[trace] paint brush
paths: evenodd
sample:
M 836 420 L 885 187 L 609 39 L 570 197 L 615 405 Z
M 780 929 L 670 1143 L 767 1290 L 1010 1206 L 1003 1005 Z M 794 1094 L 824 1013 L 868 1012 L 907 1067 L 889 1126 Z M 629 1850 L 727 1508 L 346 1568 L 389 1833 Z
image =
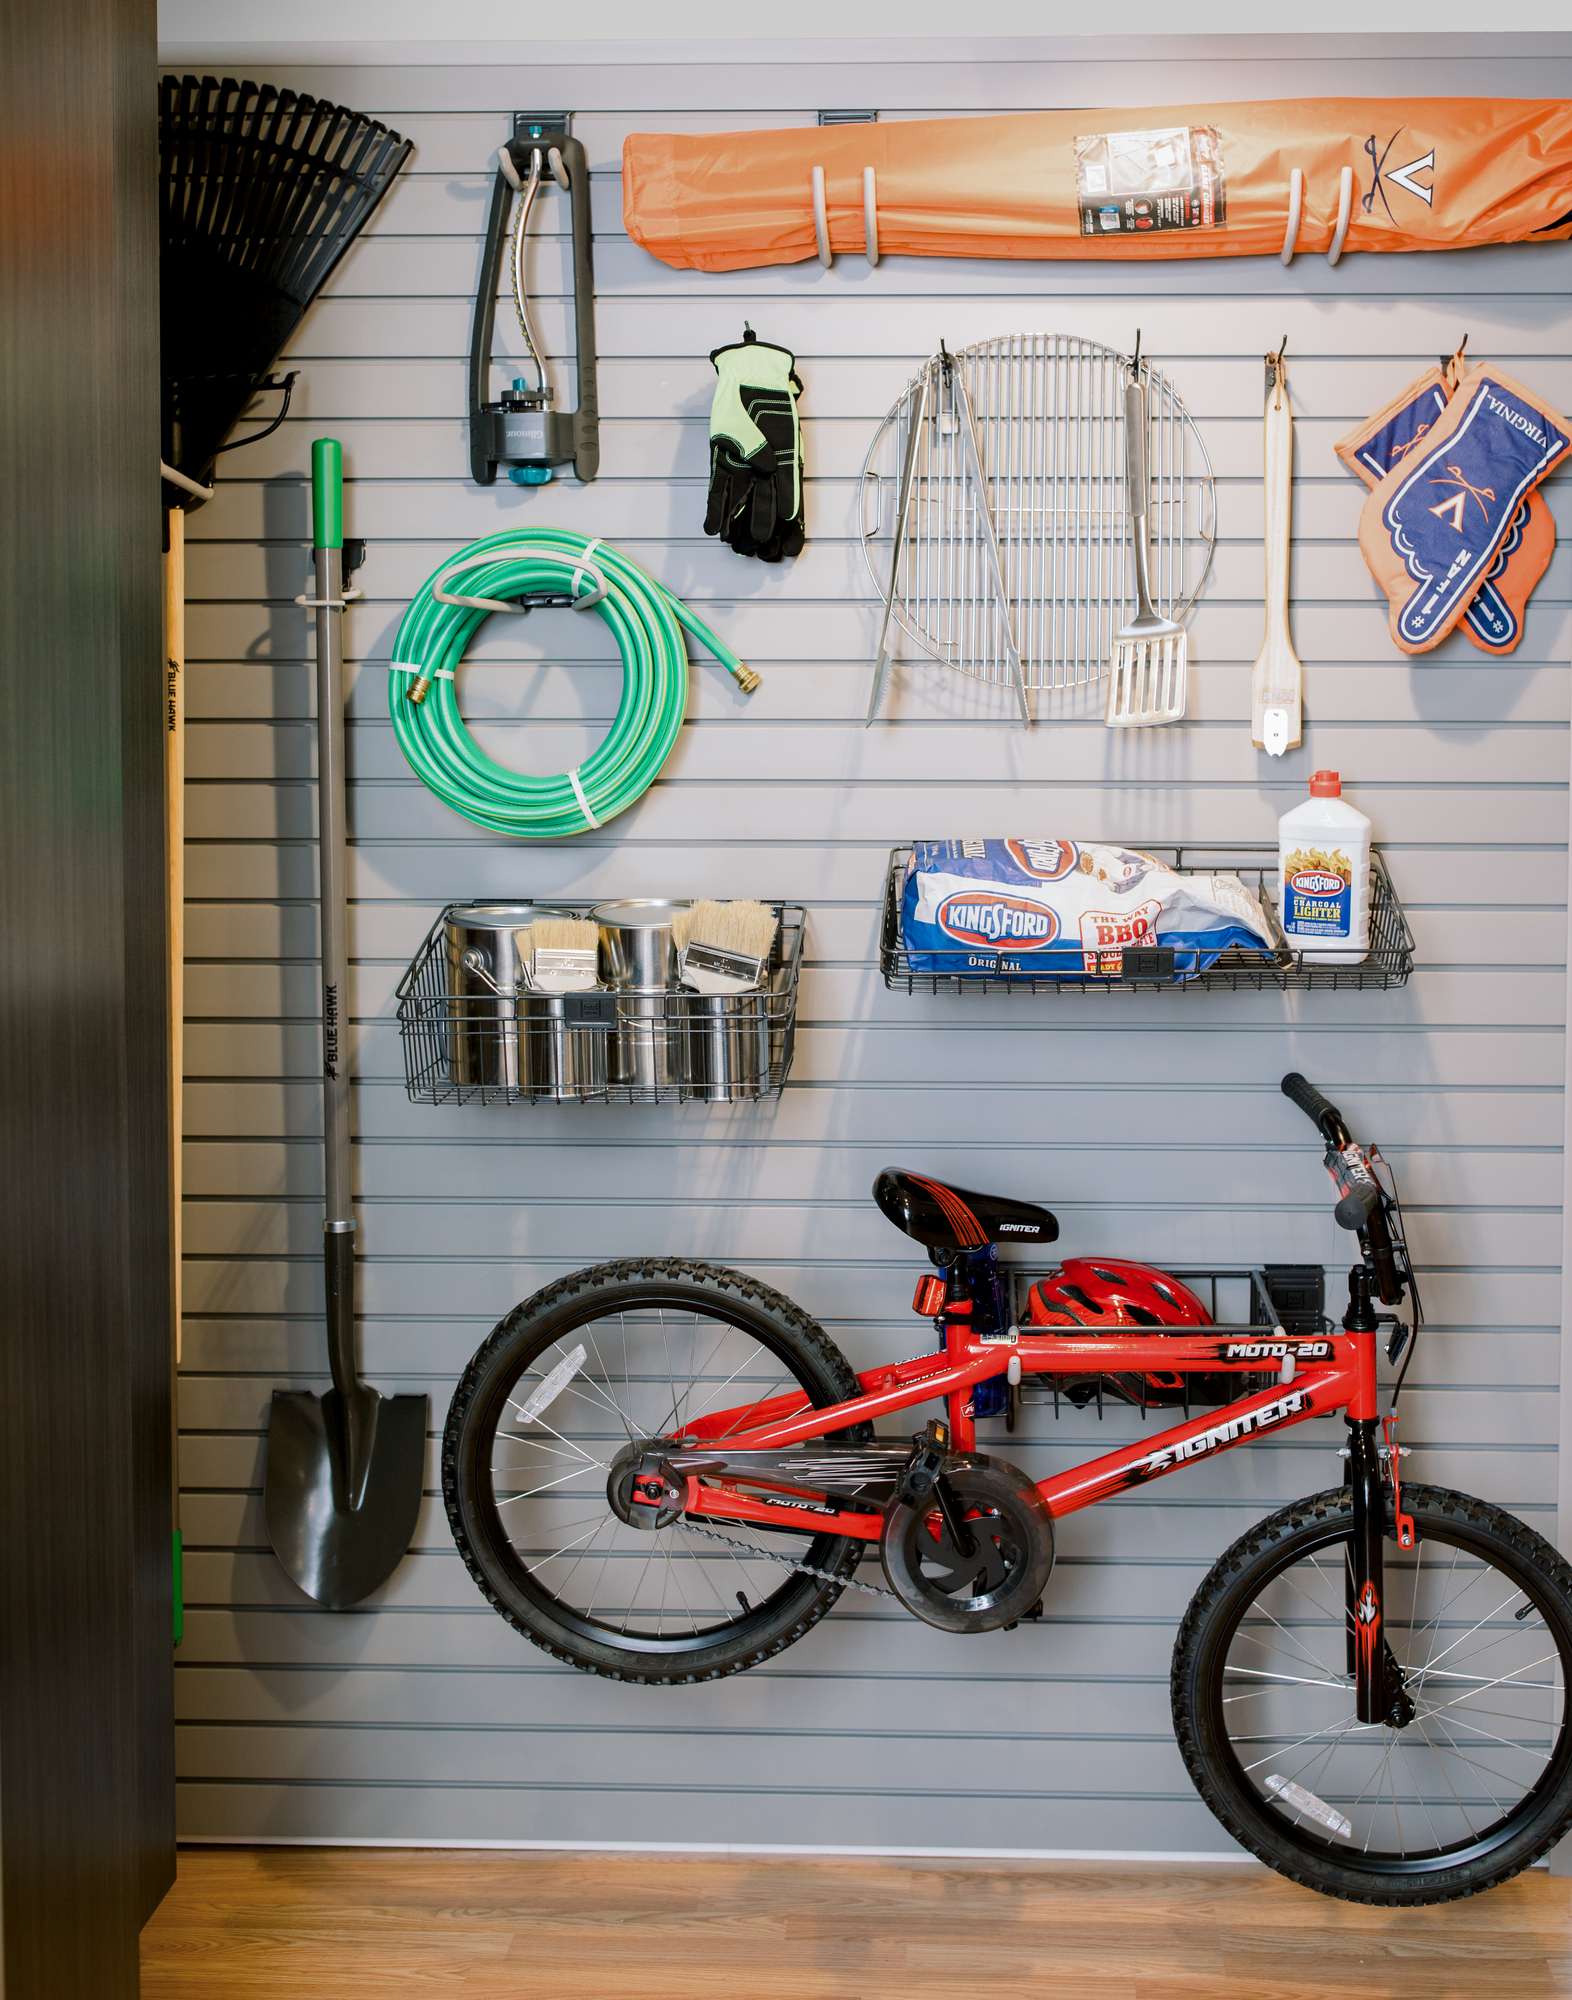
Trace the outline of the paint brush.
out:
M 721 996 L 758 989 L 774 945 L 778 921 L 774 909 L 757 901 L 743 900 L 725 903 L 703 898 L 687 913 L 686 942 L 680 949 L 679 974 L 683 984 L 704 995 Z
M 537 917 L 531 927 L 533 944 L 530 978 L 534 990 L 546 993 L 561 993 L 594 989 L 598 984 L 599 927 L 590 919 Z

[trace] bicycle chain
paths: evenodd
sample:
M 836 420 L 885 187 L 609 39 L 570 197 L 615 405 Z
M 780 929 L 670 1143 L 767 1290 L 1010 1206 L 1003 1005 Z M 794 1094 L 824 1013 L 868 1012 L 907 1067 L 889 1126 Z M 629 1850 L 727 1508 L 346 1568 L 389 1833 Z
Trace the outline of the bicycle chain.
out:
M 856 1578 L 828 1572 L 779 1553 L 745 1543 L 700 1526 L 689 1518 L 684 1517 L 683 1526 L 687 1532 L 694 1532 L 728 1546 L 782 1565 L 798 1573 L 806 1574 L 817 1579 L 888 1598 L 894 1598 L 896 1593 L 883 1587 L 869 1585 Z

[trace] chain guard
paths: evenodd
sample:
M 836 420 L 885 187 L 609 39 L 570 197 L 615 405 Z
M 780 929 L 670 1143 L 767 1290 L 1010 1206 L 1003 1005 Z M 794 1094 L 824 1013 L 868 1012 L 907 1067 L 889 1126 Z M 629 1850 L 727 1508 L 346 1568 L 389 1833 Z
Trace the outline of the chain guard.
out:
M 886 1516 L 880 1551 L 887 1578 L 897 1597 L 914 1615 L 944 1631 L 974 1633 L 999 1629 L 1024 1617 L 1042 1596 L 1054 1563 L 1053 1520 L 1037 1486 L 1023 1472 L 1002 1460 L 969 1454 L 949 1459 L 943 1475 L 974 1545 L 970 1552 L 955 1546 L 940 1511 L 930 1504 L 893 1503 Z

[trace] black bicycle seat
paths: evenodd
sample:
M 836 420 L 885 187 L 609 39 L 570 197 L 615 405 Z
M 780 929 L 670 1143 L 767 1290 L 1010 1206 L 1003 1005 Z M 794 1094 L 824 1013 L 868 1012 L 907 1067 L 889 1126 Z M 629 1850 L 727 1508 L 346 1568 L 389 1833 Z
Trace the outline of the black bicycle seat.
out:
M 1035 1204 L 961 1189 L 906 1170 L 884 1169 L 873 1183 L 873 1197 L 883 1214 L 901 1230 L 931 1250 L 970 1251 L 1001 1242 L 1047 1243 L 1056 1240 L 1060 1231 L 1053 1213 Z

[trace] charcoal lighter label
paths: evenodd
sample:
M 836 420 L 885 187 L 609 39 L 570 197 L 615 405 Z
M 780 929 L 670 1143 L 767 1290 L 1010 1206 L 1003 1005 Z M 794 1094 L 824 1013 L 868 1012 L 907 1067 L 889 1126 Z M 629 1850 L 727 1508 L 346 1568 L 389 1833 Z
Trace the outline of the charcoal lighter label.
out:
M 1284 872 L 1283 928 L 1289 939 L 1347 937 L 1351 932 L 1352 868 L 1343 850 L 1333 849 L 1290 854 Z

